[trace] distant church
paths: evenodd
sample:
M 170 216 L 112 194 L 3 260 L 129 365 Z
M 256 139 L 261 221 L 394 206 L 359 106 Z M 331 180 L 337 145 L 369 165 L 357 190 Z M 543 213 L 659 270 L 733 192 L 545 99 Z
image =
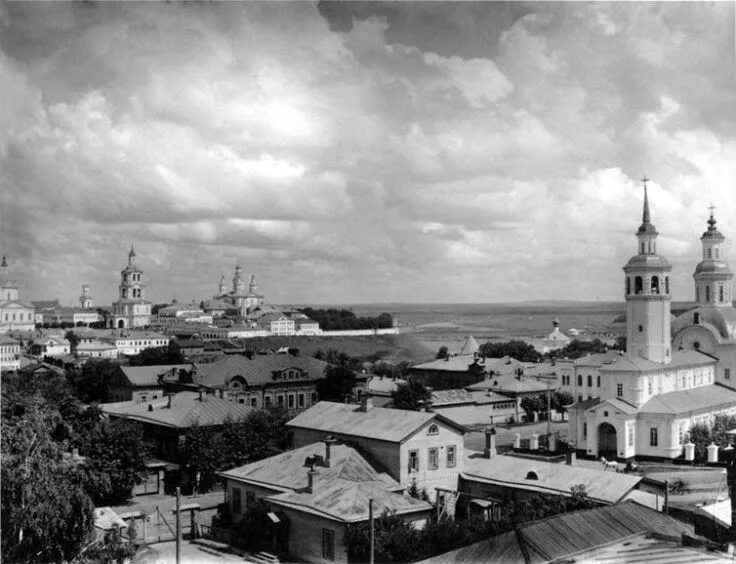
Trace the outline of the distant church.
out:
M 142 282 L 143 271 L 137 265 L 137 256 L 131 244 L 127 265 L 121 272 L 121 281 L 118 288 L 119 292 L 118 300 L 112 304 L 112 312 L 108 319 L 108 326 L 112 328 L 129 329 L 149 326 L 151 322 L 151 302 L 145 299 L 145 287 Z
M 578 401 L 570 407 L 568 440 L 589 455 L 623 458 L 639 455 L 676 459 L 682 453 L 688 430 L 694 423 L 711 421 L 715 414 L 736 412 L 736 393 L 734 379 L 736 364 L 736 312 L 732 304 L 732 272 L 724 261 L 723 245 L 725 238 L 717 229 L 712 209 L 707 231 L 702 235 L 703 256 L 694 273 L 696 308 L 683 314 L 673 322 L 670 310 L 671 298 L 670 263 L 657 252 L 657 232 L 651 220 L 645 181 L 642 223 L 637 232 L 637 252 L 624 267 L 625 283 L 627 353 L 603 364 L 599 369 L 601 386 L 598 397 Z
M 35 310 L 33 305 L 19 301 L 19 288 L 16 280 L 10 278 L 7 261 L 4 255 L 0 264 L 0 333 L 7 333 L 8 331 L 31 330 L 35 329 Z
M 238 309 L 238 314 L 244 317 L 258 309 L 262 308 L 265 296 L 258 294 L 254 275 L 251 276 L 247 292 L 240 265 L 236 265 L 234 276 L 232 280 L 232 288 L 229 292 L 225 282 L 225 276 L 221 277 L 218 289 L 218 293 L 210 300 L 204 302 L 204 307 L 205 311 L 209 311 L 216 310 L 218 307 L 222 309 Z

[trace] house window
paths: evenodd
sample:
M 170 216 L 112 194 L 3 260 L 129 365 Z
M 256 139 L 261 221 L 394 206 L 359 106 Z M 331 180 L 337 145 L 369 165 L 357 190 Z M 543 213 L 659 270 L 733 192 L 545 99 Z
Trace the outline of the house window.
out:
M 277 398 L 277 403 L 279 406 L 283 406 L 284 404 L 284 396 L 282 395 L 278 395 Z
M 583 397 L 582 395 L 578 395 L 578 401 L 581 402 L 583 401 Z
M 433 424 L 430 425 L 428 429 L 428 435 L 435 435 L 439 433 L 439 429 L 437 425 L 433 423 Z
M 238 515 L 242 512 L 241 497 L 241 490 L 234 487 L 232 491 L 232 504 L 233 512 Z
M 642 325 L 638 325 L 638 330 L 639 332 L 643 332 L 643 327 Z
M 334 549 L 335 541 L 335 534 L 333 530 L 329 529 L 322 529 L 322 554 L 323 558 L 329 561 L 335 561 L 335 553 Z
M 618 383 L 617 386 L 617 395 L 618 397 L 622 397 L 623 395 L 623 385 L 622 383 Z
M 429 470 L 436 470 L 438 467 L 438 448 L 430 448 L 428 451 L 428 457 L 429 463 L 428 461 Z
M 269 396 L 268 395 L 265 399 L 265 403 L 266 407 L 270 407 L 272 403 L 272 398 Z
M 408 468 L 409 473 L 419 471 L 419 454 L 417 450 L 409 451 Z
M 582 386 L 583 384 L 583 382 L 582 375 L 578 375 L 578 386 Z
M 583 438 L 584 440 L 587 439 L 587 424 L 585 421 L 583 424 Z
M 316 392 L 312 392 L 311 395 L 311 404 L 313 404 L 317 403 L 317 394 Z
M 304 408 L 305 406 L 305 395 L 302 393 L 301 392 L 298 396 L 298 407 L 300 408 Z
M 256 500 L 255 493 L 251 491 L 246 491 L 246 507 L 250 508 L 254 506 L 256 502 Z
M 587 380 L 588 387 L 592 387 L 592 375 L 588 375 Z
M 634 444 L 634 426 L 629 424 L 628 429 L 628 446 L 633 448 Z
M 455 445 L 451 445 L 447 447 L 447 467 L 454 467 L 456 464 L 456 447 Z
M 725 368 L 724 374 L 724 378 L 726 379 L 730 379 L 730 370 L 729 368 Z
M 257 398 L 253 397 L 252 399 L 251 397 L 250 403 L 251 407 L 257 407 Z
M 650 430 L 650 446 L 654 447 L 658 446 L 658 429 L 655 427 L 651 427 Z
M 600 388 L 601 384 L 601 379 L 599 374 L 597 377 L 597 387 Z
M 293 394 L 289 394 L 288 397 L 288 407 L 289 409 L 293 409 L 295 405 L 295 398 Z

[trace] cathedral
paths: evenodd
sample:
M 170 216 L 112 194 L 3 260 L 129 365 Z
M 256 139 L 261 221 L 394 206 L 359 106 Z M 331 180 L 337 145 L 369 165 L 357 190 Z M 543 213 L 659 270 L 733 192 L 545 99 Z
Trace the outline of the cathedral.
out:
M 244 317 L 263 306 L 264 296 L 258 294 L 254 275 L 251 276 L 247 291 L 246 293 L 245 281 L 242 277 L 242 270 L 240 266 L 236 264 L 235 272 L 232 282 L 232 290 L 228 291 L 225 282 L 225 276 L 221 277 L 217 294 L 212 298 L 217 302 L 229 305 L 230 308 L 239 310 L 239 315 Z
M 35 311 L 32 305 L 19 301 L 19 291 L 17 282 L 9 278 L 8 263 L 4 255 L 0 264 L 0 333 L 6 333 L 9 331 L 18 331 L 33 330 L 35 327 Z
M 718 231 L 712 209 L 707 230 L 701 238 L 703 256 L 694 273 L 696 307 L 673 321 L 670 309 L 671 302 L 670 263 L 657 252 L 657 232 L 651 218 L 645 181 L 642 222 L 636 234 L 637 252 L 623 268 L 626 306 L 627 352 L 602 364 L 599 370 L 600 380 L 599 396 L 578 401 L 569 408 L 568 440 L 578 449 L 592 456 L 604 456 L 611 459 L 641 456 L 673 459 L 681 455 L 689 428 L 699 422 L 710 423 L 715 414 L 736 414 L 736 388 L 733 377 L 736 366 L 736 312 L 732 303 L 732 273 L 725 261 L 723 245 L 725 237 Z
M 132 244 L 128 257 L 128 264 L 121 272 L 121 281 L 119 285 L 119 293 L 118 300 L 112 304 L 112 313 L 108 319 L 108 326 L 112 328 L 130 329 L 149 326 L 151 322 L 151 302 L 145 299 L 145 287 L 142 283 L 142 276 L 143 272 L 137 265 L 137 258 Z

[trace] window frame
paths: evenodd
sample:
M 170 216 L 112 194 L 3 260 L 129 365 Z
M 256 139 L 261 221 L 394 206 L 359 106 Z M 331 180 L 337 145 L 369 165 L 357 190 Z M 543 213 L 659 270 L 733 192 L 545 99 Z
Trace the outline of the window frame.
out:
M 436 447 L 430 447 L 428 450 L 428 470 L 435 470 L 439 469 L 439 449 Z
M 457 463 L 457 454 L 456 445 L 448 445 L 446 455 L 446 466 L 449 468 L 455 467 Z

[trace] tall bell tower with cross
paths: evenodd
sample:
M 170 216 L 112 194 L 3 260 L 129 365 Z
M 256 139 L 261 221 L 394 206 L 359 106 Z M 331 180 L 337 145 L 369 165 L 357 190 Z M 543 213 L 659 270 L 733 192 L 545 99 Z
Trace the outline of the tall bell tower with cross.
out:
M 658 233 L 652 223 L 649 207 L 647 185 L 649 179 L 645 176 L 642 180 L 644 191 L 642 222 L 636 234 L 637 240 L 637 254 L 633 255 L 624 267 L 625 277 L 625 288 L 627 335 L 627 354 L 631 357 L 642 357 L 654 362 L 669 363 L 671 358 L 670 306 L 671 304 L 670 279 L 671 266 L 665 258 L 657 254 L 657 239 Z

